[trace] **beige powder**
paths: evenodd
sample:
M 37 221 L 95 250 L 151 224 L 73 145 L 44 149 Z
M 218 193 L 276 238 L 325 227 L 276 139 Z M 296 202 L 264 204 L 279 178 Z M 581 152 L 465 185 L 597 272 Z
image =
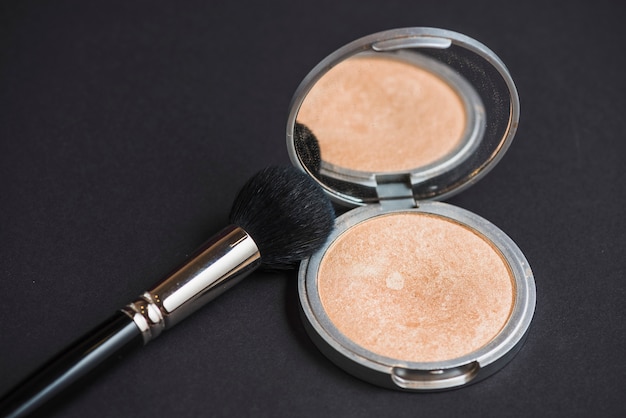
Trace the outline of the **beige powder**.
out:
M 448 154 L 460 144 L 466 124 L 465 108 L 459 95 L 443 80 L 430 72 L 411 64 L 393 59 L 373 57 L 358 57 L 343 61 L 323 76 L 308 94 L 298 113 L 298 121 L 308 126 L 319 140 L 323 160 L 341 167 L 359 171 L 386 172 L 414 169 L 432 163 Z
M 514 285 L 509 269 L 498 251 L 484 238 L 468 228 L 446 218 L 420 213 L 401 213 L 379 216 L 363 222 L 341 235 L 328 249 L 321 263 L 318 275 L 318 287 L 322 304 L 331 321 L 345 336 L 366 349 L 380 355 L 406 361 L 426 362 L 447 360 L 465 355 L 485 345 L 499 333 L 507 321 L 513 306 Z

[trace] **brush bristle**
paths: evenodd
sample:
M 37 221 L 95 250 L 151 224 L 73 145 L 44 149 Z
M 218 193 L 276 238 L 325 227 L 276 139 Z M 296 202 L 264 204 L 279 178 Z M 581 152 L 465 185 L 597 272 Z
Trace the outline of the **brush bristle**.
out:
M 293 167 L 281 167 L 273 166 L 262 170 L 255 175 L 242 187 L 233 204 L 230 215 L 230 222 L 241 227 L 252 237 L 260 251 L 262 266 L 267 269 L 281 269 L 293 267 L 298 262 L 314 253 L 326 240 L 334 225 L 335 214 L 331 203 L 320 187 L 310 177 Z
M 318 174 L 321 167 L 321 152 L 318 140 L 311 130 L 305 125 L 300 123 L 296 123 L 294 129 L 294 141 L 296 152 L 303 164 L 314 174 Z

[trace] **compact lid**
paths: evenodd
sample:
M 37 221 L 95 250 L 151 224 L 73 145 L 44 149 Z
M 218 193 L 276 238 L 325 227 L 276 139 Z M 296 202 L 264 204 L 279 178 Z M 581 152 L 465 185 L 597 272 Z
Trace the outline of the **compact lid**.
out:
M 336 202 L 352 206 L 364 205 L 387 199 L 442 200 L 468 187 L 488 172 L 500 159 L 512 141 L 519 120 L 519 100 L 515 86 L 505 66 L 494 53 L 478 41 L 452 31 L 430 28 L 402 28 L 376 33 L 351 42 L 325 58 L 305 77 L 293 97 L 287 125 L 287 145 L 293 164 L 309 173 Z

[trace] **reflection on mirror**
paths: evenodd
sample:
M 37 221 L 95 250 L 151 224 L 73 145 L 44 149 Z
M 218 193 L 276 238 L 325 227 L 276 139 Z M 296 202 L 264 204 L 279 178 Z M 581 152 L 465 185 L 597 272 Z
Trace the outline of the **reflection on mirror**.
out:
M 387 56 L 379 57 L 371 55 L 356 56 L 341 62 L 325 74 L 308 93 L 298 112 L 298 121 L 312 130 L 319 141 L 320 151 L 326 163 L 356 171 L 379 172 L 394 172 L 427 166 L 449 154 L 459 146 L 466 130 L 467 116 L 463 99 L 452 85 L 438 75 L 414 64 Z
M 330 55 L 311 71 L 296 92 L 288 123 L 288 136 L 297 161 L 338 201 L 350 205 L 361 205 L 387 198 L 386 184 L 401 184 L 404 197 L 410 193 L 415 200 L 442 199 L 457 193 L 487 173 L 507 148 L 517 127 L 519 108 L 515 87 L 505 67 L 493 53 L 476 43 L 463 39 L 457 44 L 453 34 L 446 32 L 445 42 L 431 43 L 428 36 L 405 37 L 405 33 L 391 34 L 394 38 L 391 49 L 379 49 L 379 40 L 374 37 L 355 42 Z

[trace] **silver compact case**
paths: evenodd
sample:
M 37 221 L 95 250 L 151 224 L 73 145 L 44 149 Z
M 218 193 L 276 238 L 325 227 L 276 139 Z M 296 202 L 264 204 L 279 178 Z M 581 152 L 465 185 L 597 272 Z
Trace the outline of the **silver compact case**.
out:
M 431 28 L 403 28 L 376 33 L 347 44 L 325 58 L 304 78 L 293 98 L 287 125 L 287 145 L 292 163 L 315 179 L 336 204 L 351 208 L 336 219 L 336 227 L 322 249 L 300 264 L 298 288 L 304 325 L 315 344 L 334 363 L 359 378 L 384 387 L 410 391 L 430 391 L 456 388 L 482 380 L 502 367 L 521 349 L 535 310 L 536 292 L 532 270 L 519 248 L 505 233 L 477 214 L 441 201 L 472 185 L 494 167 L 510 145 L 519 121 L 519 98 L 508 69 L 490 49 L 475 40 L 453 31 Z

